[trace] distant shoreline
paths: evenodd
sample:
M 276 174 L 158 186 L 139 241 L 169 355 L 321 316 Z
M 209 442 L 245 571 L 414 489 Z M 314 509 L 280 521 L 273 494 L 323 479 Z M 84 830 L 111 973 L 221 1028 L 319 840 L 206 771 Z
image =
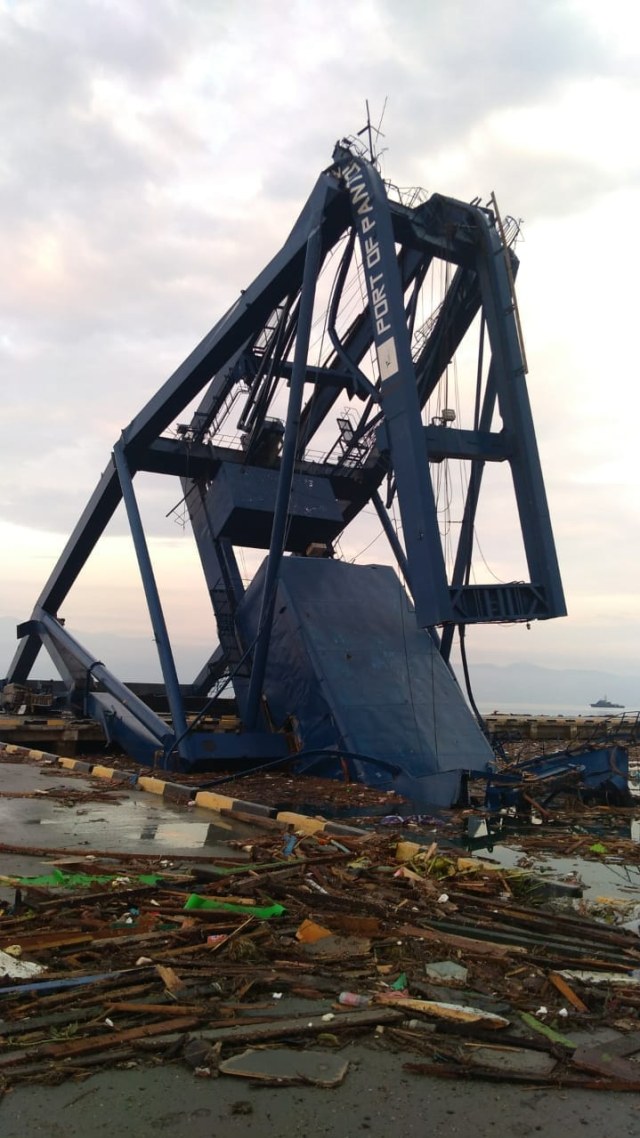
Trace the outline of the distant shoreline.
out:
M 593 708 L 586 704 L 554 704 L 543 701 L 537 702 L 503 701 L 498 700 L 492 703 L 485 701 L 479 701 L 477 705 L 480 712 L 483 716 L 499 715 L 536 717 L 534 716 L 573 718 L 600 718 L 605 717 L 615 719 L 634 717 L 640 715 L 640 707 L 608 708 Z

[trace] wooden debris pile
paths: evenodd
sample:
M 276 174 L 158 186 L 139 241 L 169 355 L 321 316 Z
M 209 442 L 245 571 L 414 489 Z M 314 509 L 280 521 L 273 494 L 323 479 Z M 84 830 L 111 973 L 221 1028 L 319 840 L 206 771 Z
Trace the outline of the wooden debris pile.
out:
M 237 1074 L 282 1082 L 310 1079 L 308 1053 L 304 1073 L 283 1074 L 283 1056 L 261 1067 L 249 1045 L 335 1053 L 357 1036 L 414 1053 L 406 1068 L 417 1074 L 483 1078 L 610 1089 L 640 1089 L 640 1067 L 630 1056 L 640 1049 L 640 942 L 637 935 L 573 910 L 536 903 L 535 883 L 524 871 L 502 871 L 451 850 L 407 842 L 401 832 L 340 839 L 260 831 L 249 844 L 230 843 L 226 861 L 201 855 L 172 860 L 96 851 L 87 856 L 59 849 L 40 878 L 3 878 L 13 892 L 0 918 L 0 1075 L 6 1086 L 29 1081 L 56 1081 L 118 1064 L 181 1061 L 200 1075 Z M 345 1054 L 338 1065 L 317 1059 L 318 1085 L 336 1085 L 346 1072 Z M 615 1043 L 598 1044 L 598 1030 L 613 1028 Z

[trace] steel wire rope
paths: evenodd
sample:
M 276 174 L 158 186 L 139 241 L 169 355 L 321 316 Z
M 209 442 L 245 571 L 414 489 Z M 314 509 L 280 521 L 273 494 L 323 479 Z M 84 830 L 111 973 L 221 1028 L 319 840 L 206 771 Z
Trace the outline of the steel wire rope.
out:
M 357 305 L 358 295 L 358 276 L 350 267 L 346 282 L 342 288 L 339 309 L 340 324 L 348 331 L 362 311 L 362 306 Z M 329 317 L 332 305 L 332 299 L 335 294 L 338 273 L 335 275 L 325 312 L 323 326 L 322 341 L 326 337 Z M 335 448 L 335 442 L 327 453 L 331 454 Z M 341 334 L 339 329 L 336 325 L 336 335 Z M 318 391 L 314 391 L 314 401 Z M 350 414 L 350 406 L 346 413 Z M 345 237 L 344 244 L 349 239 Z M 325 366 L 330 366 L 328 360 Z M 353 319 L 350 313 L 354 314 Z
M 321 325 L 321 330 L 320 335 L 313 340 L 310 335 L 309 353 L 314 351 L 318 341 L 323 341 L 326 333 L 326 325 L 328 306 L 325 306 L 324 311 L 318 314 L 312 323 L 312 333 Z M 346 243 L 346 235 L 343 235 L 331 248 L 328 252 L 325 258 L 318 277 L 318 282 L 322 281 L 329 268 L 331 262 L 337 254 L 338 248 Z M 320 364 L 320 355 L 319 353 L 318 364 Z
M 454 562 L 452 550 L 451 527 L 451 510 L 453 499 L 453 484 L 450 474 L 449 460 L 444 459 L 444 473 L 438 472 L 436 479 L 436 498 L 437 512 L 445 515 L 444 531 L 441 530 L 445 563 L 452 573 Z M 484 731 L 484 724 L 474 699 L 468 667 L 464 625 L 460 624 L 458 629 L 461 659 L 467 693 L 471 707 L 480 726 Z M 443 410 L 449 407 L 449 363 L 446 364 L 444 386 L 441 381 L 437 386 L 436 409 L 436 418 L 443 415 Z M 457 356 L 456 351 L 453 356 L 453 385 L 456 419 L 462 421 Z M 444 269 L 444 280 L 442 266 L 440 276 L 440 306 L 443 304 L 451 286 L 450 267 L 447 262 Z M 434 737 L 437 752 L 437 712 L 435 696 L 435 670 L 432 666 L 432 686 Z M 458 467 L 462 503 L 466 500 L 467 485 L 465 486 L 466 469 L 460 461 Z M 434 279 L 432 275 L 432 312 L 434 308 Z M 438 504 L 444 497 L 444 505 L 438 509 Z
M 281 395 L 283 386 L 283 376 L 275 375 L 270 382 L 270 388 L 260 394 L 260 409 L 264 417 L 272 405 L 277 402 Z M 293 313 L 293 321 L 286 333 L 286 337 L 280 353 L 280 363 L 289 359 L 295 340 L 295 334 L 297 318 L 294 302 L 289 297 L 289 304 L 282 314 Z M 323 262 L 317 280 L 321 280 L 337 248 L 338 242 L 328 253 Z M 320 335 L 313 343 L 310 337 L 309 355 L 318 342 L 322 343 L 325 332 L 324 326 Z M 312 330 L 322 322 L 326 323 L 326 318 L 320 313 L 312 323 Z M 278 351 L 277 340 L 282 336 L 279 328 L 274 345 L 274 354 Z
M 401 768 L 396 764 L 371 756 L 338 748 L 334 751 L 329 749 L 313 749 L 290 753 L 277 759 L 246 770 L 225 776 L 199 784 L 200 789 L 207 789 L 235 781 L 285 765 L 299 763 L 316 757 L 320 760 L 330 758 L 337 760 L 353 760 L 366 763 L 388 771 L 393 774 L 401 773 Z M 306 769 L 313 769 L 313 765 Z
M 262 627 L 259 627 L 254 638 L 232 670 L 226 671 L 215 686 L 208 700 L 193 721 L 187 726 L 187 730 L 172 744 L 171 750 L 175 749 L 186 736 L 192 732 L 224 689 L 230 685 L 254 648 L 262 632 Z M 325 305 L 324 313 L 319 315 L 312 323 L 312 329 L 322 322 L 322 331 L 320 337 L 317 357 L 319 366 L 322 356 L 322 349 L 326 333 L 328 309 Z M 243 546 L 238 548 L 244 580 L 249 581 Z M 288 507 L 284 540 L 285 548 L 293 519 L 290 508 Z M 276 398 L 281 379 L 277 379 L 269 395 L 267 406 Z M 321 269 L 321 277 L 337 249 L 337 245 L 332 248 Z M 273 587 L 271 601 L 275 596 L 278 585 L 276 580 Z M 314 386 L 311 403 L 317 395 L 317 385 Z M 289 352 L 293 341 L 291 339 L 285 351 Z M 230 405 L 227 414 L 231 412 L 232 407 Z M 313 345 L 314 350 L 318 340 Z M 280 329 L 277 335 L 281 334 Z M 310 352 L 312 347 L 310 342 Z
M 483 733 L 488 737 L 486 724 L 477 706 L 474 695 L 468 663 L 466 644 L 466 625 L 458 624 L 458 637 L 460 656 L 467 696 L 476 719 Z M 482 314 L 480 323 L 478 349 L 478 364 L 476 374 L 476 385 L 473 422 L 474 430 L 479 430 L 480 402 L 480 395 L 482 383 L 482 371 L 484 359 L 484 317 Z M 465 567 L 464 584 L 468 585 L 472 574 L 475 582 L 475 570 L 473 562 L 473 549 L 476 542 L 484 560 L 476 534 L 475 517 L 474 517 L 468 561 Z M 466 465 L 461 462 L 459 466 L 462 514 L 460 525 L 462 525 L 470 484 Z M 456 371 L 455 380 L 457 389 L 458 376 Z
M 451 494 L 449 459 L 445 458 L 438 466 L 436 477 L 436 512 L 442 519 L 442 529 L 439 522 L 439 528 L 443 549 L 443 555 L 446 565 L 448 552 L 450 545 L 449 536 L 450 532 Z M 435 417 L 444 425 L 443 411 L 449 407 L 449 363 L 447 363 L 444 376 L 444 386 L 442 380 L 438 385 L 438 394 L 436 406 L 437 413 Z M 450 286 L 450 269 L 449 262 L 441 263 L 440 283 L 441 305 L 443 304 Z
M 325 303 L 323 311 L 311 325 L 316 328 L 321 322 L 321 332 L 314 342 L 309 344 L 309 357 L 315 351 L 316 367 L 322 367 L 323 353 L 330 307 L 330 303 Z M 304 409 L 304 413 L 311 416 L 318 397 L 319 389 L 319 383 L 314 381 L 310 398 Z M 323 264 L 320 276 L 322 276 L 337 249 L 338 245 L 344 242 L 344 238 L 330 250 L 330 255 Z M 306 439 L 302 438 L 304 445 L 298 458 L 303 458 L 306 450 Z M 297 443 L 299 448 L 300 442 L 300 433 L 299 431 Z M 330 295 L 335 283 L 335 274 L 334 281 L 328 295 Z
M 368 302 L 363 287 L 363 273 L 359 246 L 355 244 L 353 261 L 349 267 L 347 279 L 342 287 L 339 306 L 336 316 L 340 318 L 340 328 L 336 318 L 335 325 L 335 332 L 338 337 L 342 334 L 342 326 L 347 333 L 359 319 L 364 316 Z M 361 438 L 364 426 L 372 408 L 372 396 L 370 396 L 356 426 L 354 427 L 352 437 L 346 446 L 341 460 L 346 460 L 356 441 Z M 350 418 L 353 408 L 353 396 L 348 396 L 348 404 L 343 413 L 345 417 Z M 369 346 L 369 367 L 372 375 L 375 375 L 372 345 Z M 332 290 L 328 312 L 332 309 L 335 292 Z M 329 456 L 336 448 L 339 438 L 328 451 Z M 351 313 L 355 314 L 352 318 Z
M 359 313 L 363 315 L 367 308 L 368 300 L 364 283 L 364 272 L 359 245 L 355 245 L 355 264 L 353 276 L 355 293 L 356 286 L 359 291 L 360 304 Z M 377 534 L 356 554 L 350 559 L 349 564 L 355 564 L 362 555 L 377 542 L 384 532 L 382 526 Z M 370 402 L 369 400 L 354 431 L 354 436 L 365 420 L 370 408 Z M 375 375 L 375 367 L 373 355 L 373 342 L 369 347 L 369 364 L 372 374 Z
M 356 320 L 367 311 L 368 300 L 363 285 L 363 276 L 362 261 L 359 244 L 355 244 L 353 260 L 348 270 L 347 280 L 341 295 L 337 314 L 345 316 L 348 311 L 355 310 L 355 304 L 359 294 L 360 303 Z M 348 564 L 353 564 L 377 542 L 383 530 L 379 529 L 378 533 L 360 552 L 353 555 Z M 370 398 L 361 415 L 359 423 L 353 430 L 351 443 L 362 427 L 362 423 L 366 421 L 371 402 Z M 344 418 L 351 419 L 353 397 L 350 397 Z M 348 443 L 343 454 L 344 460 L 350 451 Z M 372 369 L 371 345 L 369 351 L 369 364 Z M 343 305 L 345 290 L 347 294 L 347 304 Z M 347 328 L 351 328 L 354 321 L 345 324 Z M 340 545 L 340 559 L 345 559 Z M 329 454 L 335 450 L 335 443 Z M 348 297 L 350 290 L 352 295 Z M 336 326 L 336 336 L 338 331 Z M 370 373 L 375 374 L 375 370 Z
M 492 576 L 496 583 L 505 584 L 506 582 L 503 578 L 499 577 L 493 572 L 484 555 L 477 533 L 475 523 L 473 529 L 474 542 L 478 549 L 482 561 L 490 576 Z
M 331 299 L 334 295 L 337 277 L 336 272 L 330 288 L 328 301 L 323 308 L 323 312 L 313 321 L 312 328 L 317 328 L 321 322 L 321 333 L 310 345 L 310 356 L 317 348 L 317 364 L 319 369 L 323 366 L 329 366 L 329 356 L 326 364 L 322 365 L 322 354 L 326 339 L 331 308 Z M 349 234 L 345 234 L 330 251 L 330 256 L 322 266 L 321 275 L 325 270 L 329 262 L 337 253 L 338 246 L 346 246 Z M 311 397 L 305 407 L 305 414 L 311 414 L 319 393 L 319 385 L 314 383 Z M 347 288 L 352 288 L 352 282 L 349 282 Z M 335 448 L 331 446 L 330 454 Z
M 363 285 L 364 274 L 359 246 L 356 246 L 355 254 L 357 259 L 357 281 L 359 285 L 361 304 L 359 310 L 359 315 L 363 315 L 368 305 L 368 299 Z M 373 397 L 371 397 L 361 416 L 351 440 L 352 446 L 366 434 L 364 430 L 374 405 L 372 401 Z M 368 363 L 371 375 L 376 377 L 377 371 L 377 358 L 375 352 L 375 344 L 372 340 L 368 349 Z M 367 433 L 373 430 L 384 420 L 383 412 L 378 412 L 367 428 Z M 379 380 L 375 380 L 375 386 L 379 389 Z
M 223 690 L 230 684 L 255 647 L 265 627 L 263 623 L 258 626 L 254 638 L 232 670 L 221 677 L 216 688 L 203 707 L 179 738 L 173 741 L 171 745 L 171 751 L 175 750 L 179 745 L 194 729 L 204 716 Z M 291 494 L 289 497 L 283 541 L 283 548 L 285 550 L 293 519 L 293 515 L 290 508 L 291 502 Z M 275 578 L 265 611 L 270 607 L 271 603 L 275 601 L 279 580 Z M 242 547 L 239 547 L 245 572 L 246 566 Z M 168 758 L 169 752 L 165 751 L 164 759 Z
M 454 506 L 456 494 L 454 486 L 454 475 L 451 469 L 450 460 L 446 460 L 447 464 L 448 490 L 448 497 L 447 506 L 448 512 L 445 539 L 445 565 L 448 561 L 451 575 L 453 575 L 455 560 L 453 545 L 452 528 L 455 523 L 452 519 L 452 511 Z M 453 375 L 453 402 L 457 429 L 463 429 L 464 423 L 460 395 L 457 352 L 455 352 L 452 359 Z M 465 464 L 458 458 L 456 464 L 458 478 L 460 486 L 460 499 L 464 501 L 464 470 Z
M 479 328 L 478 347 L 473 420 L 473 430 L 478 431 L 480 426 L 481 396 L 483 377 L 485 329 L 484 315 L 481 311 Z M 459 464 L 460 476 L 462 516 L 459 524 L 462 525 L 470 486 L 470 478 L 467 465 L 462 462 Z M 471 578 L 476 584 L 476 576 L 473 561 L 473 548 L 475 540 L 475 520 L 471 536 L 471 546 L 468 563 L 465 569 L 465 577 L 464 584 L 468 585 Z
M 285 550 L 293 520 L 293 514 L 291 508 L 291 495 L 290 493 L 287 508 L 286 521 L 283 540 L 283 550 Z M 328 316 L 328 306 L 325 306 L 323 315 L 317 317 L 315 322 L 316 326 L 323 319 L 323 330 L 318 351 L 318 360 L 322 359 L 322 347 L 325 335 Z M 265 624 L 260 624 L 252 643 L 243 656 L 243 660 L 254 647 L 263 631 Z M 277 577 L 273 584 L 271 595 L 268 599 L 267 610 L 275 599 L 279 582 Z M 317 395 L 317 384 L 314 385 L 311 399 L 311 403 Z M 296 445 L 299 440 L 300 430 L 300 421 L 297 426 L 296 437 Z M 289 342 L 289 351 L 293 350 L 295 336 Z M 321 268 L 321 275 L 324 270 L 326 261 Z M 311 351 L 311 343 L 309 345 L 307 357 Z M 317 293 L 313 300 L 315 305 Z M 312 328 L 314 323 L 312 320 Z
M 354 448 L 360 444 L 365 437 L 365 428 L 375 403 L 372 393 L 368 399 L 353 430 L 352 435 L 345 448 L 342 458 L 345 463 Z M 364 284 L 364 272 L 359 244 L 355 248 L 355 266 L 352 279 L 354 291 L 359 288 L 360 304 L 358 310 L 358 317 L 363 317 L 368 307 L 369 303 Z M 370 376 L 375 377 L 377 373 L 377 360 L 374 351 L 374 341 L 371 340 L 368 350 L 368 365 Z M 349 405 L 346 411 L 346 415 L 350 416 L 352 411 L 353 395 L 349 401 Z M 375 386 L 379 389 L 379 380 L 374 379 Z M 356 452 L 356 464 L 359 459 Z M 371 425 L 368 430 L 372 429 Z
M 430 300 L 429 305 L 431 316 L 427 319 L 431 319 L 436 308 L 435 297 L 435 272 L 433 262 L 428 271 L 428 276 L 430 287 Z M 431 403 L 433 392 L 426 402 L 424 410 L 424 420 L 426 426 L 431 419 Z M 437 402 L 438 396 L 436 392 L 436 411 L 437 409 Z
M 467 693 L 468 698 L 476 719 L 482 731 L 486 734 L 486 725 L 482 716 L 476 704 L 472 688 L 466 649 L 466 628 L 464 624 L 459 624 L 458 628 L 459 644 L 461 660 Z
M 355 564 L 360 556 L 361 557 L 369 548 L 375 544 L 384 533 L 384 529 L 381 527 L 377 534 L 356 554 L 350 559 L 349 564 Z
M 278 576 L 274 581 L 267 603 L 262 605 L 262 610 L 265 615 L 263 622 L 259 623 L 254 639 L 242 658 L 243 661 L 255 647 L 266 626 L 265 622 L 270 609 L 275 600 L 280 581 Z M 286 549 L 294 514 L 291 509 L 292 489 L 289 494 L 282 546 L 283 554 Z M 296 430 L 296 450 L 300 435 L 301 418 L 299 418 Z M 288 347 L 292 350 L 298 331 L 296 323 L 296 332 Z M 314 393 L 317 388 L 314 384 Z
M 166 751 L 162 757 L 166 760 L 169 756 L 194 729 L 203 718 L 224 689 L 231 683 L 255 647 L 263 629 L 264 625 L 259 625 L 252 641 L 232 670 L 219 678 L 217 689 L 210 695 L 202 709 L 198 713 L 181 736 L 172 742 L 170 751 Z M 283 545 L 286 546 L 292 520 L 292 515 L 288 509 Z M 279 582 L 276 578 L 269 599 L 269 603 L 275 599 Z

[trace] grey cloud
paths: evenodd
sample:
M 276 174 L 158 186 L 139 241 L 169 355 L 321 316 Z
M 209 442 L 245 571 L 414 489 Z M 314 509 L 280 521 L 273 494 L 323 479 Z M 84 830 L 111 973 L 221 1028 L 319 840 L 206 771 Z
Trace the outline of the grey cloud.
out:
M 470 5 L 464 0 L 452 0 L 445 4 L 424 4 L 417 0 L 407 0 L 395 8 L 391 0 L 379 0 L 388 22 L 390 55 L 407 69 L 409 81 L 403 96 L 405 104 L 415 101 L 414 116 L 426 110 L 430 124 L 440 131 L 440 138 L 457 133 L 489 110 L 525 102 L 573 78 L 608 72 L 612 62 L 592 27 L 571 4 L 542 3 L 538 0 L 520 0 L 518 4 L 489 0 L 481 5 Z
M 578 213 L 603 195 L 621 188 L 622 180 L 618 174 L 599 165 L 594 157 L 592 161 L 560 155 L 556 157 L 521 151 L 515 139 L 512 150 L 504 146 L 486 151 L 474 165 L 473 174 L 478 193 L 486 195 L 488 188 L 496 188 L 500 202 L 511 213 L 523 219 L 532 221 L 547 217 L 560 217 Z M 629 175 L 628 182 L 633 183 L 633 175 Z
M 44 0 L 32 0 L 31 4 L 16 6 L 13 20 L 6 26 L 5 35 L 18 53 L 17 66 L 25 56 L 58 61 L 58 75 L 68 60 L 88 70 L 93 66 L 125 74 L 135 83 L 143 86 L 173 70 L 184 52 L 191 51 L 209 37 L 219 42 L 224 40 L 229 22 L 229 6 L 222 0 L 154 0 L 152 9 L 145 0 L 57 0 L 55 7 Z M 50 71 L 49 79 L 53 84 L 56 75 Z

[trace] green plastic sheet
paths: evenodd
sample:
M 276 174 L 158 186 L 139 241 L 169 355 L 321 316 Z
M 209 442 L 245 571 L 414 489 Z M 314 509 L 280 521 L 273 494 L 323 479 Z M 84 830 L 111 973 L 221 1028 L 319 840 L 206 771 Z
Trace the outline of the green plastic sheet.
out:
M 153 874 L 132 876 L 128 874 L 117 873 L 106 875 L 94 875 L 82 873 L 66 873 L 59 869 L 55 869 L 49 874 L 31 877 L 13 877 L 0 878 L 0 881 L 8 883 L 14 886 L 27 888 L 31 886 L 43 887 L 84 888 L 94 884 L 108 884 L 120 878 L 126 877 L 133 882 L 148 885 L 156 885 L 162 878 L 158 875 Z
M 201 909 L 227 911 L 245 915 L 254 916 L 260 919 L 268 919 L 282 915 L 286 911 L 284 907 L 278 904 L 274 904 L 270 906 L 263 906 L 245 905 L 216 900 L 195 894 L 190 894 L 183 908 L 188 911 Z

